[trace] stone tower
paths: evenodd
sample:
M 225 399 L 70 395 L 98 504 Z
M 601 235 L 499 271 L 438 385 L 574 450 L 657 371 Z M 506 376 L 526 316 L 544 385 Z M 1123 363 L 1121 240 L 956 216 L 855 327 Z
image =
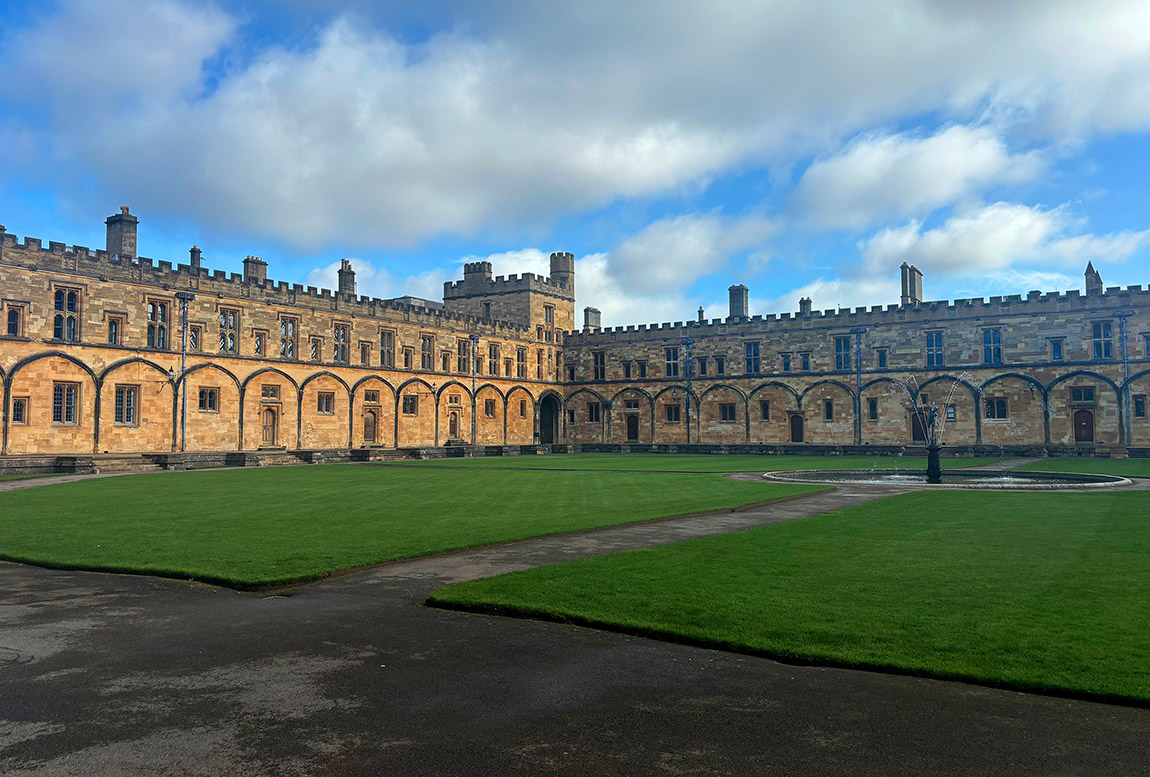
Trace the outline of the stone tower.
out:
M 1091 262 L 1089 262 L 1085 271 L 1085 288 L 1087 296 L 1098 296 L 1103 294 L 1103 282 L 1100 274 L 1096 271 Z

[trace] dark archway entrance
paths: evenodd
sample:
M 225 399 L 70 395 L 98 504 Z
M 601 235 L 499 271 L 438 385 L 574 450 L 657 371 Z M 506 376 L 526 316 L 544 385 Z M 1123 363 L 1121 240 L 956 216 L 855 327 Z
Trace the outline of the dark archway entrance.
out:
M 377 417 L 375 411 L 367 411 L 364 416 L 364 444 L 374 444 L 376 440 Z
M 539 409 L 539 443 L 543 445 L 550 445 L 559 442 L 559 424 L 560 410 L 559 403 L 554 395 L 549 395 L 540 402 Z
M 927 438 L 926 432 L 921 413 L 917 413 L 912 411 L 911 415 L 912 429 L 912 442 L 926 442 Z
M 801 415 L 795 414 L 790 415 L 790 437 L 792 443 L 800 443 L 804 441 L 804 436 L 803 419 Z
M 1073 418 L 1075 443 L 1090 443 L 1094 442 L 1094 416 L 1092 411 L 1083 409 L 1075 412 Z
M 627 442 L 637 442 L 639 438 L 639 417 L 635 414 L 629 414 L 626 419 Z

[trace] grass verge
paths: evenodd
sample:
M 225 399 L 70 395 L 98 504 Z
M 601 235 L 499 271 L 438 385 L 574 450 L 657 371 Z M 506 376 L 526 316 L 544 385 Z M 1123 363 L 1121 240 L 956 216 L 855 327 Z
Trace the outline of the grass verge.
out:
M 1095 494 L 1009 494 L 978 492 L 918 492 L 813 518 L 749 531 L 540 568 L 441 588 L 428 600 L 437 606 L 555 619 L 802 662 L 899 672 L 1013 688 L 1144 704 L 1150 702 L 1150 577 L 1145 568 L 1150 549 L 1150 494 L 1136 492 Z
M 317 578 L 330 572 L 431 553 L 689 513 L 719 510 L 822 490 L 818 487 L 740 482 L 718 476 L 608 473 L 437 470 L 330 465 L 322 466 L 141 475 L 83 481 L 0 494 L 0 558 L 65 568 L 159 574 L 245 587 L 283 584 Z
M 685 472 L 752 472 L 810 470 L 874 469 L 889 470 L 926 470 L 926 459 L 922 457 L 755 455 L 643 454 L 548 454 L 390 462 L 381 466 L 434 466 L 455 468 L 546 469 Z M 1000 458 L 954 458 L 942 460 L 944 468 L 962 468 L 993 463 Z

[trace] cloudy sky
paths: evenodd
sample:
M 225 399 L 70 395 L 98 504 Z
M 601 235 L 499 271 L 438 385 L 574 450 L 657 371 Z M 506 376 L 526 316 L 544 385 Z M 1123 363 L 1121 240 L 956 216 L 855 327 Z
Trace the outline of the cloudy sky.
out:
M 273 278 L 331 287 L 340 258 L 354 260 L 361 294 L 441 297 L 443 281 L 460 276 L 462 262 L 489 257 L 497 273 L 546 272 L 549 251 L 576 253 L 578 304 L 599 306 L 608 325 L 693 318 L 700 304 L 711 318 L 726 315 L 726 287 L 748 284 L 754 313 L 796 310 L 799 296 L 810 295 L 818 308 L 898 302 L 898 265 L 905 260 L 923 269 L 928 300 L 1081 287 L 1085 262 L 1093 260 L 1108 285 L 1150 282 L 1150 3 L 1140 1 L 1007 3 L 978 0 L 897 0 L 880 3 L 751 0 L 588 2 L 398 2 L 102 0 L 0 1 L 0 220 L 13 233 L 103 248 L 103 218 L 127 203 L 141 219 L 141 254 L 182 262 L 195 242 L 210 267 L 239 271 L 245 254 L 262 255 Z

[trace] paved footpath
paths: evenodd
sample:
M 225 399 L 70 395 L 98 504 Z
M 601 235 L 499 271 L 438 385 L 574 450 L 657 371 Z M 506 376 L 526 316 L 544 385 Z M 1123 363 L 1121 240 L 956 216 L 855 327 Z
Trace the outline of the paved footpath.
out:
M 240 593 L 206 585 L 143 577 L 56 571 L 0 562 L 0 773 L 7 777 L 91 775 L 739 775 L 1150 775 L 1150 709 L 1091 703 L 878 673 L 786 665 L 774 661 L 556 624 L 439 611 L 420 605 L 429 592 L 443 583 L 511 569 L 787 520 L 876 498 L 872 489 L 844 489 L 735 513 L 661 521 L 402 562 L 273 594 Z

